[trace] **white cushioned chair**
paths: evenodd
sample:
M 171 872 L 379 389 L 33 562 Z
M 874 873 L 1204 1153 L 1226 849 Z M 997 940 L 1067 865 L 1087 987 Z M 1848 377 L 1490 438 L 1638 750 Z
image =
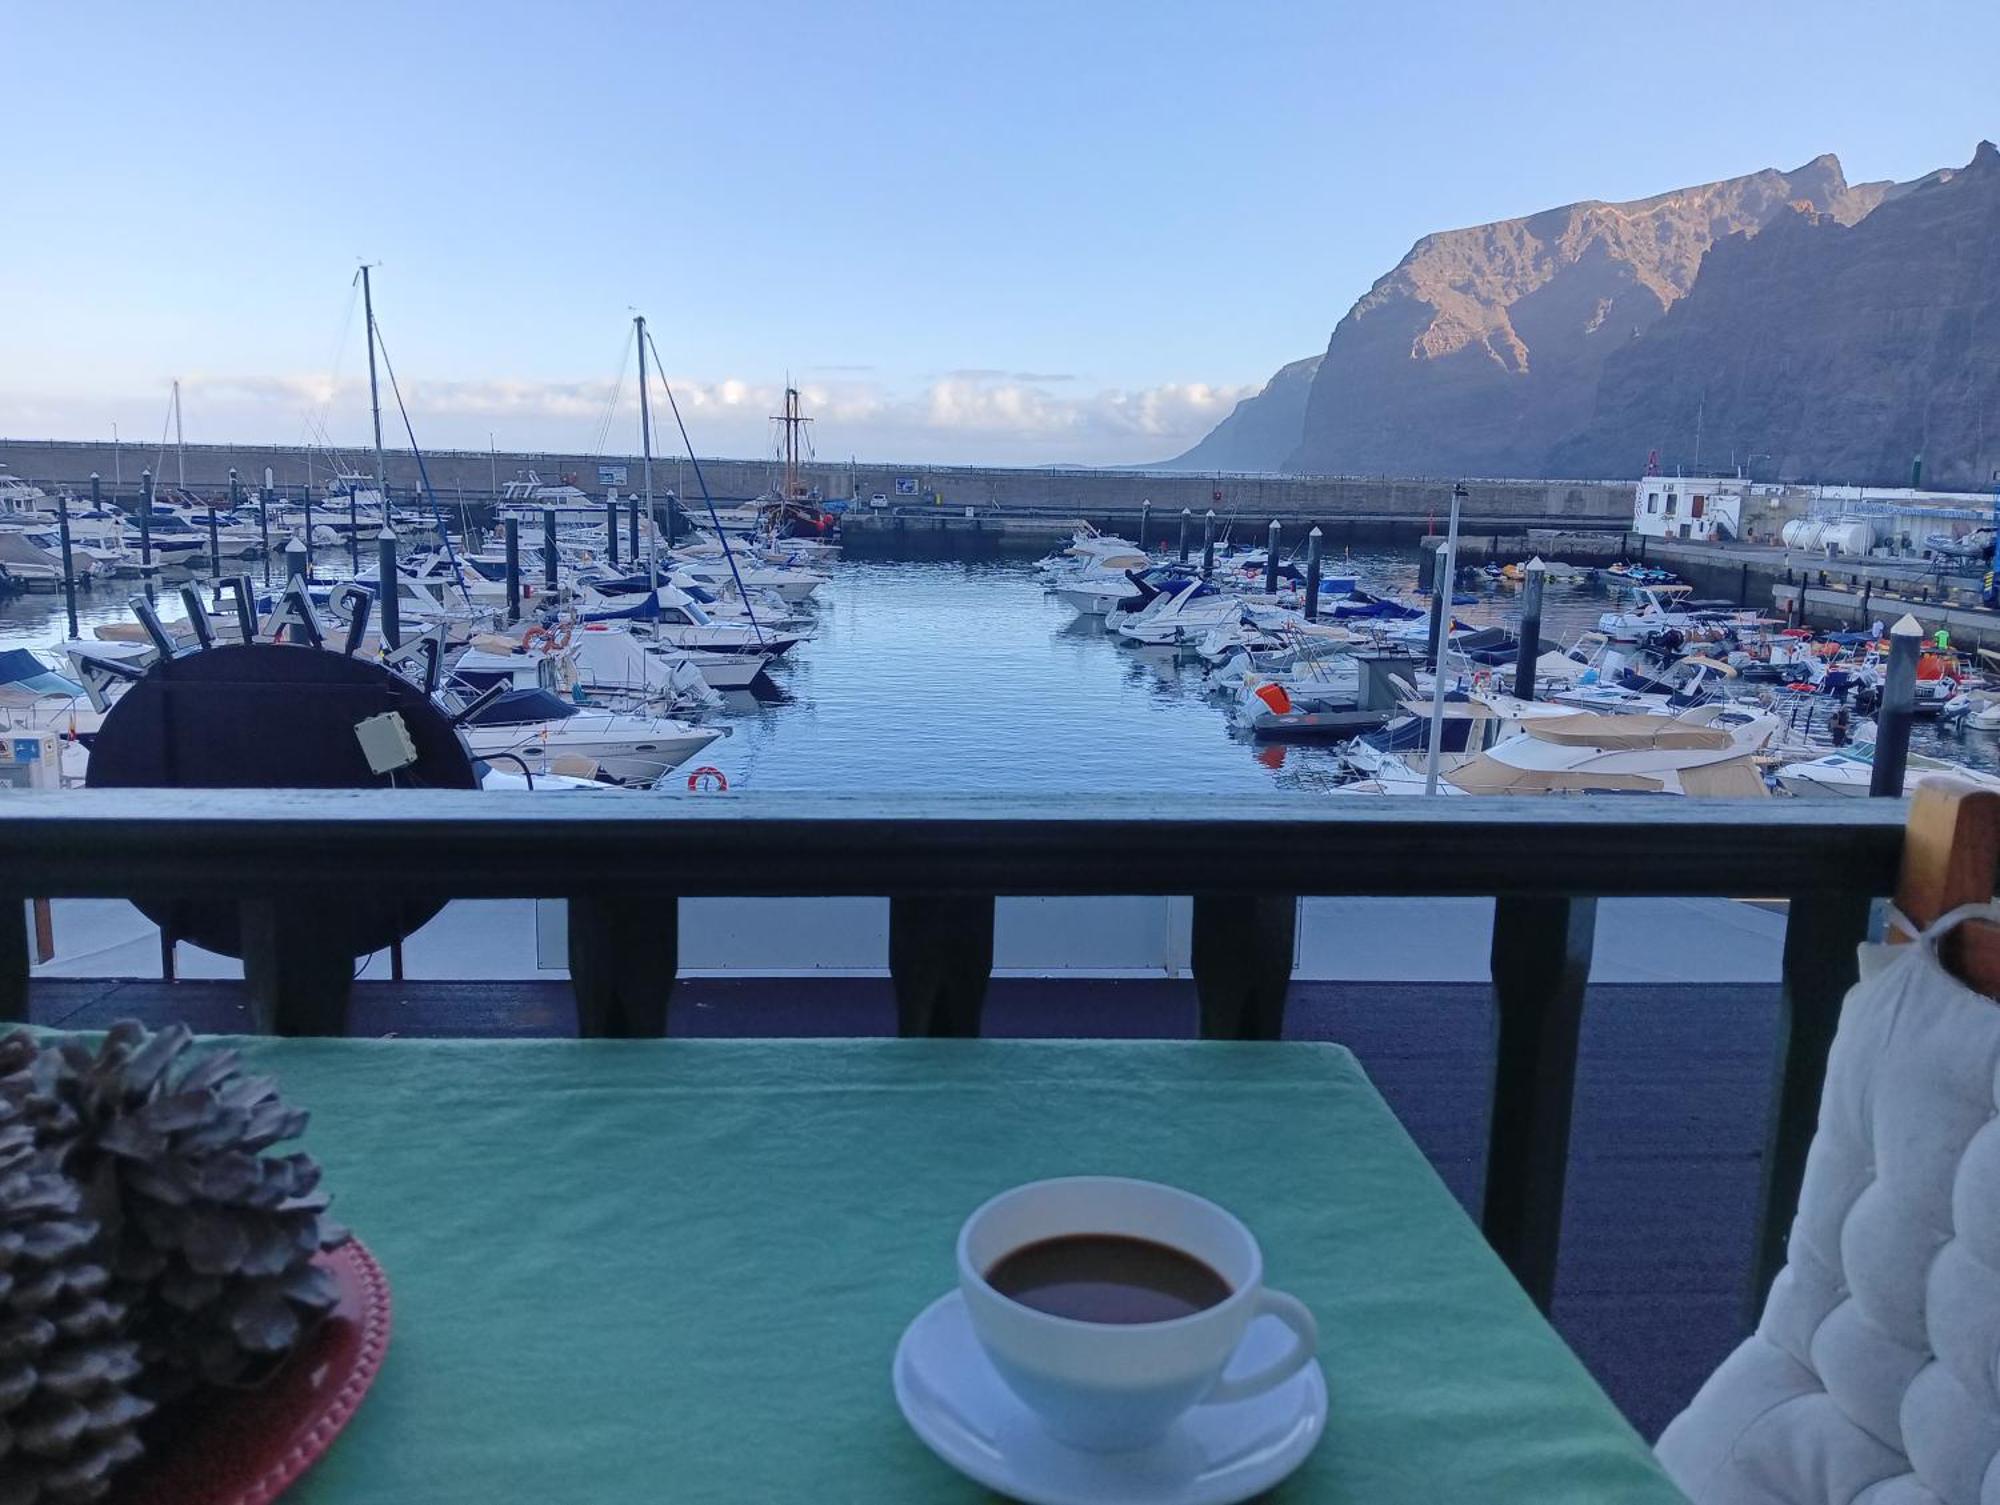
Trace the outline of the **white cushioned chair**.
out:
M 1912 943 L 1863 947 L 1861 978 L 1844 1001 L 1787 1254 L 1755 1333 L 1728 1357 L 1659 1440 L 1658 1456 L 1696 1505 L 2000 1505 L 2000 1008 L 1991 995 L 2000 979 L 2000 910 L 1990 902 L 2000 842 L 2000 798 L 1958 785 L 1926 784 L 1914 799 L 1899 907 L 1923 925 Z

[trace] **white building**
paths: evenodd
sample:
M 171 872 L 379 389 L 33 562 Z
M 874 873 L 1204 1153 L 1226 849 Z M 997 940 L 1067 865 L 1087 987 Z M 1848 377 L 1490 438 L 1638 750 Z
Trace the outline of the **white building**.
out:
M 1646 536 L 1704 541 L 1734 539 L 1742 537 L 1742 507 L 1751 483 L 1737 478 L 1699 478 L 1646 476 L 1636 486 L 1632 531 Z

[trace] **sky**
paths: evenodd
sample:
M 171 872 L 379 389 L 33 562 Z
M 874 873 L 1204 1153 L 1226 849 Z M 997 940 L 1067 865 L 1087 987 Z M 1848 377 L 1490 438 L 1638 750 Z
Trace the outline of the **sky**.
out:
M 2000 124 L 1990 69 L 2000 50 L 2000 5 L 1759 0 L 1721 4 L 1178 3 L 1174 0 L 843 0 L 839 3 L 219 4 L 5 0 L 0 9 L 8 120 L 0 139 L 0 437 L 160 439 L 177 377 L 188 440 L 363 445 L 369 422 L 355 267 L 374 262 L 377 321 L 420 444 L 624 453 L 638 442 L 629 320 L 644 312 L 698 452 L 763 455 L 787 378 L 802 389 L 821 457 L 956 463 L 1111 464 L 1166 458 L 1189 446 L 1283 363 L 1319 351 L 1342 313 L 1423 234 L 1589 198 L 1622 199 L 1836 152 L 1853 182 L 1961 164 Z

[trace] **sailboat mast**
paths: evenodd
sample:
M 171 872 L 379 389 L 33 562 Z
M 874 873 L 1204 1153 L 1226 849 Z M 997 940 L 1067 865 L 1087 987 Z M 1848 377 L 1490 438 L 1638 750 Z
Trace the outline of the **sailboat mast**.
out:
M 363 263 L 360 268 L 364 297 L 364 310 L 367 329 L 368 359 L 375 458 L 375 475 L 378 503 L 383 509 L 385 525 L 388 517 L 381 411 L 377 375 L 376 346 L 376 328 L 372 310 L 372 289 L 370 279 L 370 264 Z
M 655 593 L 658 587 L 658 530 L 654 514 L 652 480 L 652 452 L 646 323 L 643 315 L 634 315 L 638 355 L 639 389 L 642 425 L 642 491 L 649 528 L 649 583 Z
M 178 489 L 184 494 L 186 490 L 185 463 L 180 383 L 176 378 L 172 385 L 172 390 L 177 458 L 177 471 Z

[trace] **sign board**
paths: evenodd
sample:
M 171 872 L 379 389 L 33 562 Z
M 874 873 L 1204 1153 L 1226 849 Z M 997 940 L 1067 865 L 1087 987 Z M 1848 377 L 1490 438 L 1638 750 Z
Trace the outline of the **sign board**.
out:
M 628 467 L 624 465 L 598 464 L 597 469 L 597 483 L 602 486 L 623 486 L 628 484 Z
M 915 477 L 900 477 L 896 479 L 895 485 L 897 494 L 915 496 L 918 492 L 918 485 Z

